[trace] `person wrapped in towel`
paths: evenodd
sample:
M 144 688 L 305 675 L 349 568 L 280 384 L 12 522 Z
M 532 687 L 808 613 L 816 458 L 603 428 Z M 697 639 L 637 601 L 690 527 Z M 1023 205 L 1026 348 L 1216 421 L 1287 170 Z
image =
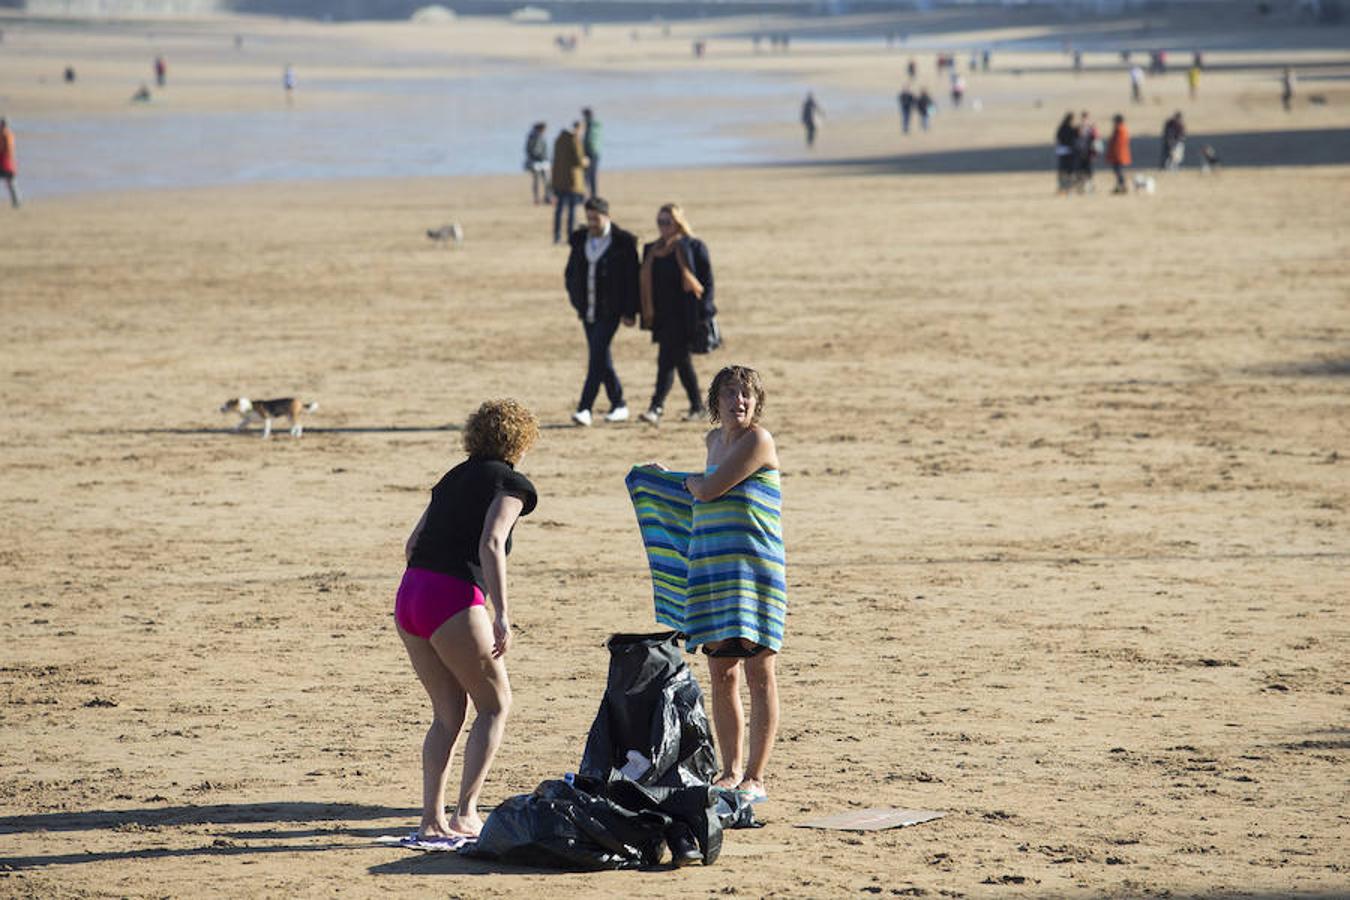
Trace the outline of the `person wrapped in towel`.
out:
M 779 464 L 772 435 L 759 424 L 766 397 L 759 373 L 745 366 L 728 366 L 718 373 L 708 390 L 707 407 L 714 428 L 706 436 L 706 468 L 703 474 L 676 473 L 657 463 L 633 468 L 626 479 L 648 557 L 653 583 L 657 622 L 686 634 L 688 649 L 701 648 L 708 657 L 715 736 L 721 756 L 721 773 L 715 785 L 742 791 L 752 803 L 765 799 L 764 774 L 780 722 L 774 664 L 783 642 L 787 604 Z M 748 758 L 743 737 L 745 717 L 739 690 L 743 674 L 751 695 Z

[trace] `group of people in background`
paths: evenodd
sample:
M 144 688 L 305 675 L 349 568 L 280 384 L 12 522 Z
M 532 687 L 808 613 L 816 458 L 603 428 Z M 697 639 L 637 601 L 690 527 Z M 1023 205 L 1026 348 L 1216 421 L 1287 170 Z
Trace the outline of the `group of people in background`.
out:
M 1056 131 L 1054 149 L 1057 168 L 1057 191 L 1063 195 L 1072 192 L 1086 193 L 1094 190 L 1094 165 L 1097 158 L 1102 155 L 1104 148 L 1098 129 L 1087 110 L 1083 110 L 1076 119 L 1072 111 L 1066 112 Z
M 1076 118 L 1073 112 L 1066 112 L 1056 131 L 1055 150 L 1057 169 L 1057 190 L 1060 194 L 1092 192 L 1093 186 L 1094 162 L 1101 155 L 1111 165 L 1116 179 L 1113 194 L 1127 193 L 1125 170 L 1133 164 L 1129 130 L 1122 114 L 1115 114 L 1110 136 L 1103 142 L 1088 112 L 1084 111 Z M 1177 111 L 1166 120 L 1162 129 L 1159 168 L 1163 171 L 1179 171 L 1185 157 L 1186 127 L 1182 111 Z M 1201 171 L 1217 171 L 1220 157 L 1211 145 L 1201 147 Z
M 1113 115 L 1111 134 L 1104 141 L 1089 112 L 1084 110 L 1076 117 L 1072 111 L 1066 112 L 1055 133 L 1055 152 L 1057 172 L 1057 192 L 1061 194 L 1093 192 L 1095 186 L 1093 180 L 1096 161 L 1103 156 L 1112 169 L 1116 180 L 1112 193 L 1121 194 L 1127 192 L 1125 172 L 1133 163 L 1130 142 L 1130 134 L 1123 115 Z
M 526 137 L 524 149 L 524 169 L 530 175 L 532 198 L 535 205 L 554 205 L 553 234 L 554 244 L 561 243 L 563 238 L 562 219 L 566 209 L 566 233 L 570 235 L 575 228 L 575 209 L 587 198 L 596 198 L 598 190 L 598 171 L 601 154 L 602 125 L 595 117 L 591 108 L 583 108 L 581 118 L 560 129 L 552 144 L 552 156 L 547 136 L 547 122 L 540 121 L 533 124 Z

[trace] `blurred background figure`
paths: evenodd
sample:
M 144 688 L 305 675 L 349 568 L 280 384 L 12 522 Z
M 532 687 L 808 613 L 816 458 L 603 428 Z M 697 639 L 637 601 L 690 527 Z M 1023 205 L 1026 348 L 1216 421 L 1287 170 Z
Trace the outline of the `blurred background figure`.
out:
M 823 109 L 815 99 L 812 92 L 808 92 L 801 108 L 801 121 L 805 130 L 805 139 L 808 147 L 813 147 L 819 120 L 824 116 Z
M 1124 118 L 1121 114 L 1116 114 L 1113 118 L 1113 130 L 1109 140 L 1106 156 L 1108 163 L 1111 165 L 1116 178 L 1116 183 L 1113 190 L 1113 194 L 1124 194 L 1128 192 L 1125 177 L 1125 171 L 1132 163 L 1129 133 Z
M 527 135 L 524 149 L 525 155 L 524 167 L 531 177 L 533 204 L 538 205 L 551 203 L 548 141 L 545 134 L 547 126 L 544 121 L 534 123 Z
M 4 180 L 13 208 L 18 208 L 21 204 L 16 182 L 17 172 L 16 144 L 14 134 L 6 119 L 0 117 L 0 179 Z

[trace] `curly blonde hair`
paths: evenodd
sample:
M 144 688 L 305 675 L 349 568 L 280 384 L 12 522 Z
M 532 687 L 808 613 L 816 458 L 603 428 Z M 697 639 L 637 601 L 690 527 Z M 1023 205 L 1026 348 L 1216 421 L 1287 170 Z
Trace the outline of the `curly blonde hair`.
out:
M 471 458 L 496 459 L 515 465 L 540 436 L 537 417 L 523 404 L 513 399 L 499 399 L 485 402 L 466 419 L 462 445 Z
M 725 366 L 716 374 L 708 390 L 706 404 L 710 421 L 714 425 L 720 424 L 719 398 L 723 387 L 731 382 L 745 388 L 755 397 L 755 407 L 752 416 L 752 424 L 758 424 L 765 402 L 765 392 L 760 374 L 753 368 L 737 365 Z

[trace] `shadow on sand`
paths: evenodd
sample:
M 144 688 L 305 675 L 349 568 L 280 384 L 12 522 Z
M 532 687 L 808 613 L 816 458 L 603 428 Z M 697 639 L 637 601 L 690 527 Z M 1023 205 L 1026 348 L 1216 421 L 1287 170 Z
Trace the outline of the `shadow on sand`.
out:
M 975 174 L 1043 172 L 1050 178 L 1055 168 L 1053 148 L 1048 140 L 1044 145 L 1011 146 L 843 159 L 784 162 L 779 165 L 833 168 L 851 174 Z M 1350 129 L 1315 129 L 1277 132 L 1235 132 L 1216 134 L 1192 133 L 1187 138 L 1188 160 L 1199 159 L 1198 148 L 1208 144 L 1215 147 L 1225 167 L 1325 166 L 1350 164 Z M 1131 171 L 1150 172 L 1161 139 L 1136 133 L 1131 143 L 1137 165 Z M 1101 166 L 1102 174 L 1110 178 L 1109 167 Z M 1194 165 L 1186 165 L 1186 170 L 1195 171 Z
M 420 813 L 419 809 L 338 803 L 283 802 L 277 803 L 225 804 L 50 813 L 0 817 L 0 834 L 136 830 L 142 828 L 260 823 L 296 823 L 369 821 L 395 818 L 415 822 Z M 224 832 L 209 845 L 193 847 L 156 847 L 100 852 L 84 851 L 40 855 L 0 857 L 0 865 L 20 869 L 134 859 L 179 858 L 198 856 L 229 856 L 265 853 L 301 853 L 353 848 L 350 842 L 251 844 L 236 843 L 251 840 L 291 840 L 320 837 L 370 838 L 388 832 L 390 828 L 345 828 L 336 824 L 326 827 L 279 828 Z M 53 840 L 57 846 L 69 847 L 68 840 Z
M 279 802 L 261 803 L 166 806 L 135 809 L 48 813 L 0 817 L 0 834 L 35 831 L 60 832 L 114 829 L 131 826 L 167 825 L 171 826 L 281 822 L 356 821 L 396 818 L 418 818 L 421 809 L 340 803 Z
M 1286 378 L 1341 378 L 1350 377 L 1350 356 L 1302 362 L 1272 364 L 1247 368 L 1246 372 L 1253 374 Z

